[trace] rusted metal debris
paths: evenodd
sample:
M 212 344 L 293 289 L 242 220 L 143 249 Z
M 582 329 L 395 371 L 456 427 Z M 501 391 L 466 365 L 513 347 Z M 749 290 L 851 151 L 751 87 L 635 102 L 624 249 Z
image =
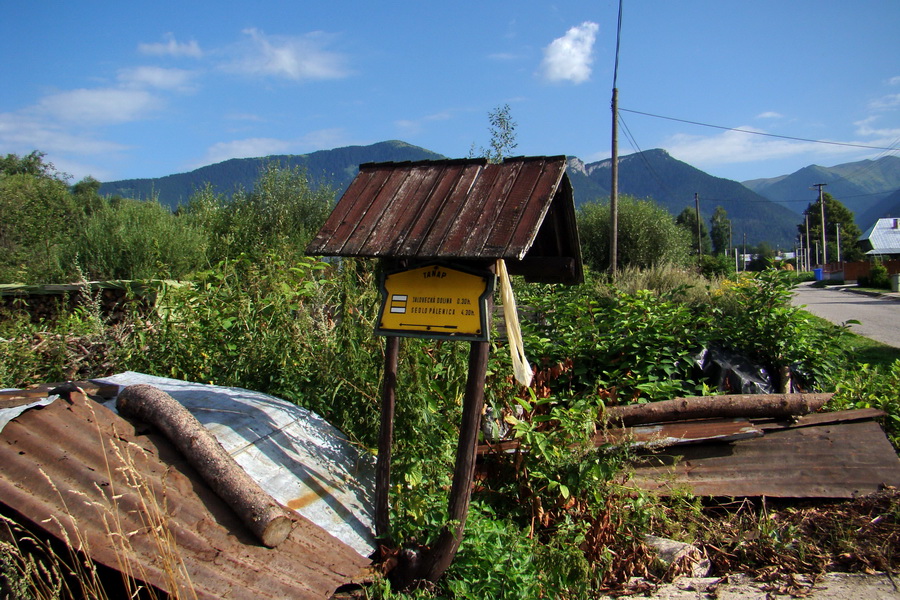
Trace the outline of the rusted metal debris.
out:
M 276 549 L 261 547 L 233 512 L 213 493 L 168 441 L 156 433 L 139 430 L 110 410 L 76 391 L 42 408 L 27 411 L 8 423 L 0 435 L 0 503 L 27 522 L 29 527 L 70 541 L 99 563 L 123 572 L 129 570 L 139 579 L 164 591 L 192 588 L 198 598 L 328 598 L 337 587 L 360 577 L 369 560 L 300 515 L 290 537 Z M 173 558 L 182 563 L 185 572 L 169 578 Z M 169 536 L 163 548 L 172 548 L 172 556 L 158 545 L 160 531 Z
M 883 415 L 880 411 L 860 410 L 813 414 L 785 421 L 765 420 L 751 422 L 765 435 L 726 443 L 709 443 L 672 446 L 662 450 L 641 452 L 634 463 L 634 483 L 640 487 L 666 495 L 676 490 L 686 490 L 696 495 L 722 497 L 849 498 L 875 493 L 886 486 L 900 486 L 900 460 L 878 424 L 872 418 Z
M 461 261 L 505 259 L 510 274 L 537 281 L 575 283 L 583 281 L 581 253 L 575 221 L 573 191 L 566 172 L 566 158 L 562 156 L 510 158 L 499 164 L 489 164 L 483 159 L 472 159 L 364 164 L 307 250 L 309 255 L 349 256 L 423 260 L 442 259 Z
M 821 395 L 797 395 L 795 399 L 781 395 L 723 397 L 717 408 L 728 418 L 689 418 L 664 422 L 648 423 L 657 414 L 674 414 L 663 402 L 633 406 L 615 414 L 617 418 L 638 425 L 600 429 L 593 438 L 595 445 L 629 445 L 637 450 L 633 462 L 633 484 L 666 495 L 682 489 L 703 497 L 852 498 L 877 492 L 886 486 L 900 487 L 900 459 L 875 419 L 885 416 L 881 410 L 868 409 L 802 414 L 825 400 Z M 516 439 L 478 446 L 479 456 L 527 450 Z M 760 407 L 770 400 L 767 411 L 753 405 L 746 412 L 755 418 L 739 417 L 735 407 L 747 399 L 759 401 Z M 688 417 L 698 414 L 695 406 L 678 399 L 669 403 Z
M 597 446 L 607 444 L 658 447 L 704 442 L 727 442 L 763 436 L 763 431 L 746 419 L 712 419 L 696 421 L 697 420 L 636 426 L 627 428 L 616 428 L 598 432 L 593 439 Z

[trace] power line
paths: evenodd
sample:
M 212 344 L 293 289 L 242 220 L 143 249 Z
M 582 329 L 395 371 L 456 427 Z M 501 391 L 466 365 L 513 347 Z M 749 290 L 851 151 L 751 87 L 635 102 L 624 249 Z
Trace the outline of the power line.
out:
M 661 176 L 655 171 L 636 141 L 624 120 L 620 114 L 619 120 L 632 147 L 641 159 L 645 167 L 661 187 L 672 196 L 676 195 L 669 187 Z
M 701 126 L 723 130 L 790 140 L 830 145 L 889 151 L 897 151 L 899 148 L 891 147 L 884 147 L 852 143 L 810 139 L 753 131 L 745 129 L 735 128 L 716 125 L 689 120 L 665 116 L 651 113 L 627 109 L 619 107 L 619 111 L 627 112 L 651 117 Z

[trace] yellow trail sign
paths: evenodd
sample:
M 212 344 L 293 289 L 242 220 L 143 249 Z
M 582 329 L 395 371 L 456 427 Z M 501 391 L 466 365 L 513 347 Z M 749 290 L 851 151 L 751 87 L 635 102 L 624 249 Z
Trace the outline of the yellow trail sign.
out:
M 417 268 L 386 274 L 382 283 L 382 303 L 376 333 L 382 335 L 434 338 L 451 338 L 486 342 L 489 338 L 487 302 L 494 290 L 494 275 L 488 271 L 477 272 L 433 264 Z

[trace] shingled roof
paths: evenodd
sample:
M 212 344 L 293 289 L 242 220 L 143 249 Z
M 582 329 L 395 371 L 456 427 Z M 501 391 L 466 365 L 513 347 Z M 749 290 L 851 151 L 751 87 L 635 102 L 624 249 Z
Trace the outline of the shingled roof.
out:
M 307 253 L 313 255 L 372 257 L 417 260 L 506 260 L 509 272 L 537 281 L 576 283 L 583 280 L 581 255 L 575 220 L 573 192 L 566 171 L 566 156 L 510 158 L 499 164 L 491 164 L 483 159 L 466 159 L 394 163 L 367 163 L 360 166 L 359 173 L 342 197 L 327 221 L 307 248 Z

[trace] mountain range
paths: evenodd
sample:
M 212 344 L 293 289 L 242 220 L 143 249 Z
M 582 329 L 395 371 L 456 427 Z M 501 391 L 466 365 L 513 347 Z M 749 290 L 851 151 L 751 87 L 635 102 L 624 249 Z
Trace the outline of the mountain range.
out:
M 813 183 L 827 183 L 826 191 L 854 212 L 858 225 L 865 231 L 878 217 L 900 215 L 900 158 L 890 156 L 827 168 L 813 165 L 789 175 L 748 181 L 742 183 L 710 175 L 669 155 L 665 150 L 656 149 L 619 157 L 619 193 L 641 198 L 652 198 L 674 215 L 695 206 L 695 193 L 699 197 L 701 216 L 707 222 L 717 206 L 722 206 L 734 224 L 734 244 L 740 244 L 746 234 L 746 243 L 753 245 L 765 241 L 777 248 L 788 249 L 793 247 L 802 213 L 816 198 L 816 192 L 808 190 Z M 313 186 L 330 185 L 340 195 L 356 175 L 359 164 L 370 162 L 395 162 L 446 159 L 443 155 L 400 141 L 387 141 L 365 146 L 353 146 L 298 155 L 279 155 L 256 158 L 233 159 L 184 173 L 157 178 L 104 182 L 99 189 L 102 195 L 157 200 L 173 209 L 187 202 L 193 193 L 208 183 L 217 193 L 230 194 L 239 189 L 250 190 L 264 165 L 274 162 L 286 167 L 299 167 L 305 170 Z M 576 204 L 609 198 L 611 159 L 586 164 L 576 157 L 569 157 L 567 172 L 573 185 Z
M 857 225 L 864 231 L 879 218 L 890 216 L 900 216 L 900 157 L 888 155 L 875 160 L 866 160 L 843 164 L 828 168 L 815 165 L 805 167 L 791 174 L 773 178 L 752 180 L 743 182 L 745 186 L 773 201 L 783 205 L 801 216 L 809 204 L 816 201 L 818 192 L 811 186 L 821 183 L 828 185 L 823 189 L 854 213 Z

